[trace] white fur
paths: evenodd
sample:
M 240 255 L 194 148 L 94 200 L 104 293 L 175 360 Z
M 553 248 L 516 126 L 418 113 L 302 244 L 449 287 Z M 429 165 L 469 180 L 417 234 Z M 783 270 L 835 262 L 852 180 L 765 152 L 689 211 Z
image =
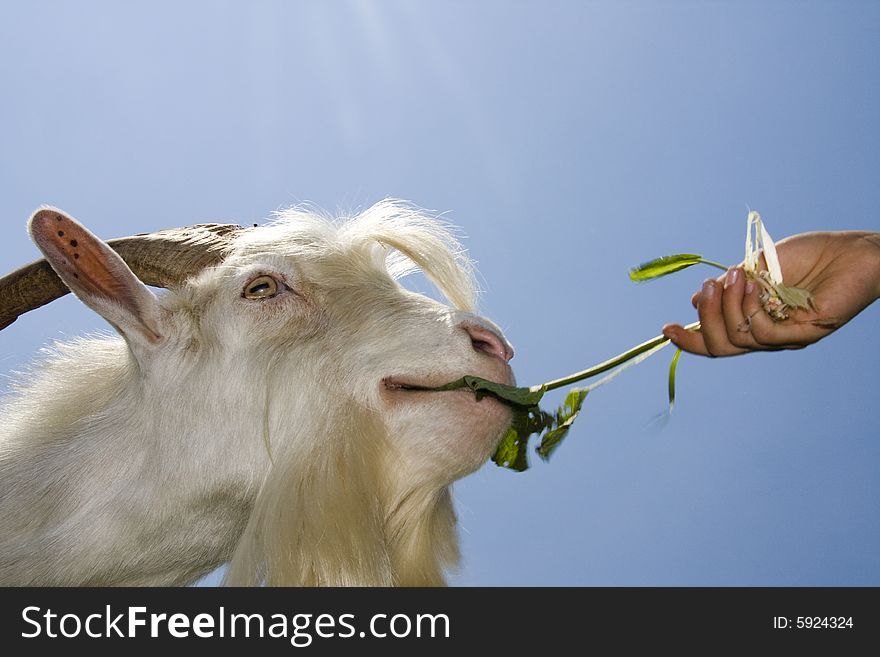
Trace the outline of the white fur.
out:
M 387 200 L 346 222 L 335 223 L 307 212 L 285 211 L 268 225 L 246 231 L 225 261 L 157 299 L 159 342 L 138 340 L 127 334 L 91 337 L 55 345 L 19 382 L 4 404 L 0 429 L 0 585 L 181 585 L 195 580 L 231 559 L 228 581 L 234 584 L 389 585 L 437 585 L 458 556 L 449 484 L 485 463 L 509 423 L 509 410 L 488 398 L 478 403 L 466 392 L 420 393 L 386 390 L 382 380 L 393 375 L 409 382 L 442 383 L 469 373 L 512 383 L 508 364 L 474 349 L 462 321 L 499 329 L 472 314 L 474 293 L 470 264 L 444 224 L 403 204 Z M 395 279 L 414 266 L 421 268 L 457 307 L 452 308 L 403 289 Z M 242 298 L 243 285 L 261 273 L 282 278 L 293 291 L 259 303 Z M 91 306 L 109 316 L 103 300 Z

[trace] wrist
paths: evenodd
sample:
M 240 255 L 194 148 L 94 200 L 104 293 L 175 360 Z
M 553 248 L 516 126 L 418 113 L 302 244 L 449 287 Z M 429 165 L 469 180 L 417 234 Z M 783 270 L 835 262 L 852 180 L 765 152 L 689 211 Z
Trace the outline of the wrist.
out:
M 880 233 L 875 232 L 865 234 L 864 238 L 872 247 L 871 251 L 873 255 L 872 261 L 873 265 L 872 267 L 874 287 L 874 300 L 880 299 Z

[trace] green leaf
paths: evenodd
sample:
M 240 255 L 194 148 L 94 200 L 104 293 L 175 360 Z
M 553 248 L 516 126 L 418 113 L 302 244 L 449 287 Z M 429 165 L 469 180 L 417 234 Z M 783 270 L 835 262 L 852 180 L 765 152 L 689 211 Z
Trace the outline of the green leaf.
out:
M 528 465 L 526 455 L 526 445 L 528 436 L 524 440 L 515 422 L 510 428 L 498 447 L 492 459 L 497 465 L 517 471 L 523 471 L 527 469 Z
M 678 254 L 658 258 L 642 264 L 630 270 L 629 276 L 632 281 L 638 282 L 645 281 L 664 276 L 681 270 L 688 267 L 704 262 L 702 256 L 695 254 Z
M 528 445 L 531 435 L 541 432 L 554 423 L 555 417 L 535 406 L 530 408 L 524 408 L 516 411 L 510 428 L 493 456 L 493 460 L 497 465 L 522 472 L 528 468 L 528 461 L 527 457 Z
M 668 387 L 668 391 L 669 403 L 668 412 L 671 413 L 674 407 L 675 401 L 675 385 L 677 366 L 682 353 L 682 349 L 677 349 L 672 359 L 669 370 Z
M 584 389 L 572 389 L 568 394 L 562 406 L 558 409 L 552 425 L 543 436 L 537 451 L 540 456 L 546 461 L 566 436 L 571 426 L 578 415 L 588 391 Z
M 468 375 L 462 378 L 466 385 L 474 391 L 478 399 L 484 394 L 488 393 L 514 405 L 527 407 L 536 406 L 545 393 L 542 385 L 531 388 L 511 386 L 493 382 L 474 376 Z
M 467 375 L 461 378 L 441 386 L 433 387 L 420 387 L 412 386 L 413 389 L 429 391 L 447 391 L 465 388 L 472 390 L 478 400 L 487 394 L 493 395 L 511 406 L 526 407 L 536 406 L 543 396 L 545 391 L 544 386 L 522 387 L 511 386 L 494 382 L 472 375 Z

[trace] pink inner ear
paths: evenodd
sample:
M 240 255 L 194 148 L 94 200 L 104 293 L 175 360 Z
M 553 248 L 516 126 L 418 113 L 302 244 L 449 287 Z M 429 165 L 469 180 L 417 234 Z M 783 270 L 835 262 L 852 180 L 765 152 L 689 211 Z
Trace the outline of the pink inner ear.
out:
M 35 240 L 46 253 L 52 264 L 67 281 L 70 287 L 78 287 L 86 294 L 119 301 L 123 306 L 137 305 L 131 290 L 125 284 L 127 272 L 120 272 L 120 264 L 106 246 L 77 222 L 54 210 L 39 210 L 31 220 L 31 232 Z

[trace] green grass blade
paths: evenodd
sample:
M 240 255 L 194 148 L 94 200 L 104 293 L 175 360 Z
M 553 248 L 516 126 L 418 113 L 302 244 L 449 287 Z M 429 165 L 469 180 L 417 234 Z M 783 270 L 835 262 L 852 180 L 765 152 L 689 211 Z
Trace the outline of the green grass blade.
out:
M 669 370 L 668 383 L 668 389 L 669 403 L 668 412 L 671 413 L 674 407 L 676 390 L 675 389 L 675 384 L 677 367 L 682 353 L 682 349 L 677 349 L 672 359 Z
M 727 267 L 719 263 L 707 260 L 696 254 L 678 254 L 658 258 L 642 264 L 630 270 L 629 276 L 632 281 L 641 282 L 664 276 L 697 264 L 706 264 L 726 271 Z
M 681 270 L 688 267 L 698 264 L 702 261 L 702 256 L 695 254 L 678 254 L 658 258 L 644 263 L 630 270 L 629 275 L 631 280 L 638 282 L 645 281 L 664 276 Z

